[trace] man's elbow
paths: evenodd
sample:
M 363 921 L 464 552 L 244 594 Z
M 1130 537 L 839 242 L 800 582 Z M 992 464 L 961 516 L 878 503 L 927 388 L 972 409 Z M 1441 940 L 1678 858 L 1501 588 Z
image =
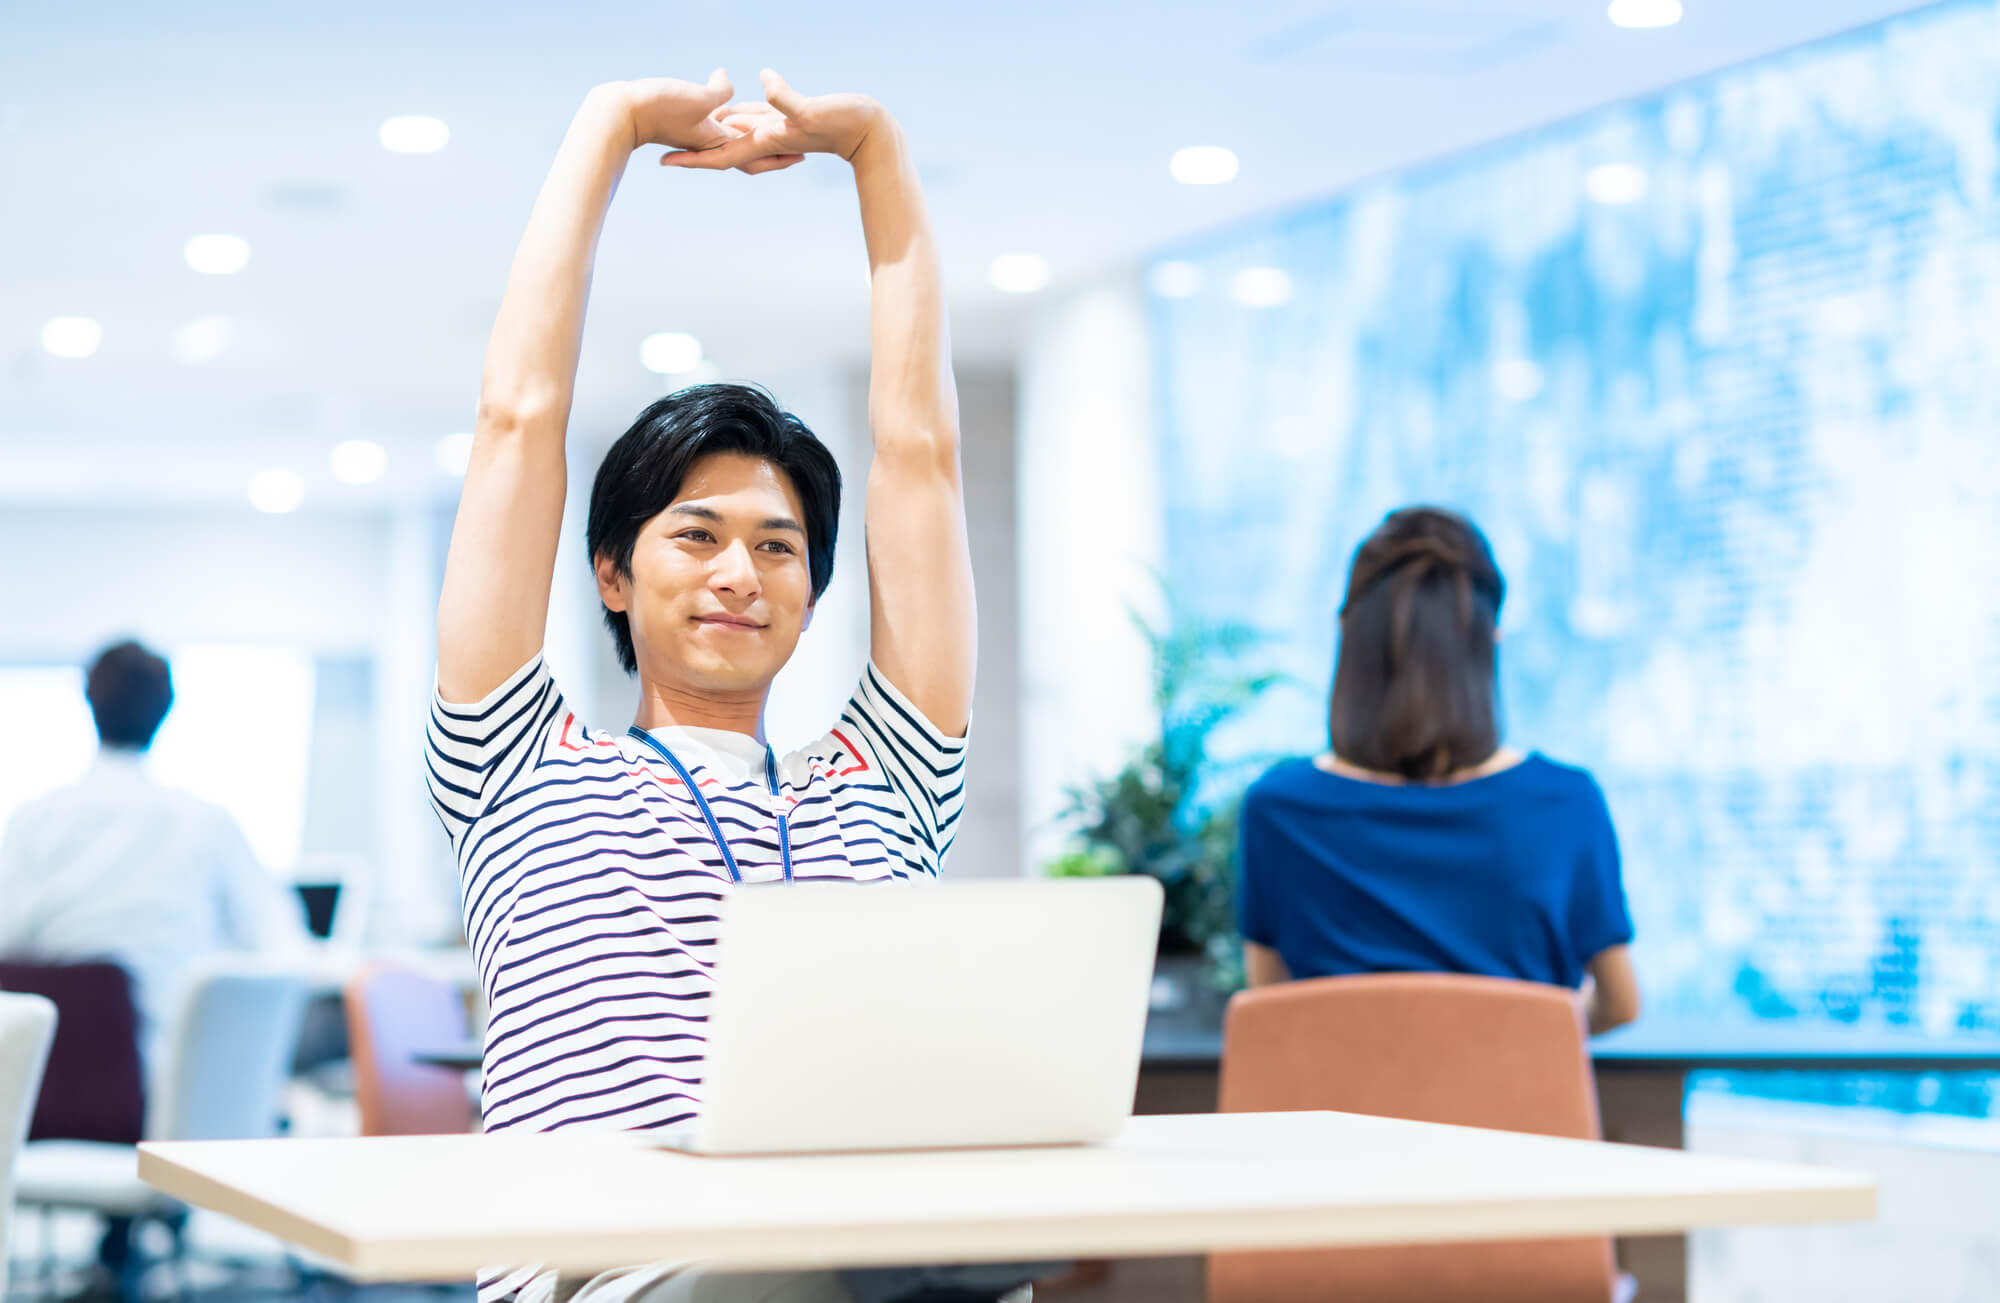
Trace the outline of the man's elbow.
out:
M 561 427 L 563 420 L 563 407 L 557 395 L 532 391 L 508 392 L 486 390 L 481 393 L 477 409 L 475 430 L 477 438 L 513 438 Z
M 875 463 L 884 468 L 942 476 L 956 483 L 960 474 L 959 435 L 955 426 L 927 423 L 877 425 L 873 433 Z

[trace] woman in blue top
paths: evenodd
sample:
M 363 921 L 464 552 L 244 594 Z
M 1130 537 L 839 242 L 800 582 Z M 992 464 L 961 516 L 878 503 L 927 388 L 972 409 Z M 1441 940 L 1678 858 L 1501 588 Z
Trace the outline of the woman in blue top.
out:
M 1628 949 L 1633 933 L 1624 898 L 1615 833 L 1603 795 L 1588 772 L 1500 745 L 1496 650 L 1504 583 L 1485 539 L 1472 523 L 1449 511 L 1419 507 L 1392 512 L 1358 550 L 1350 572 L 1332 693 L 1329 753 L 1277 764 L 1251 787 L 1243 809 L 1240 914 L 1249 984 L 1363 972 L 1442 971 L 1510 977 L 1582 989 L 1593 1032 L 1636 1018 L 1640 996 Z

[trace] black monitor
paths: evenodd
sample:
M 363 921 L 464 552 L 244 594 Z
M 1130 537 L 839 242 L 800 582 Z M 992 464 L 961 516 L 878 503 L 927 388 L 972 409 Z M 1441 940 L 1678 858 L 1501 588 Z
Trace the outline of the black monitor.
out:
M 316 937 L 323 939 L 331 937 L 341 886 L 339 882 L 294 883 L 305 909 L 308 929 Z

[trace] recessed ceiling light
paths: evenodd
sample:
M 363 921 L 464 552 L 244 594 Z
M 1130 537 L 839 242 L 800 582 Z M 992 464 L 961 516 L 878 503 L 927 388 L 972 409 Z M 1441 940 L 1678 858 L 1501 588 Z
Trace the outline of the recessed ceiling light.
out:
M 988 275 L 991 285 L 1002 292 L 1020 294 L 1037 292 L 1048 284 L 1051 275 L 1048 261 L 1039 255 L 1030 253 L 1015 253 L 998 256 L 989 264 Z
M 1148 278 L 1149 286 L 1155 295 L 1167 298 L 1190 298 L 1201 290 L 1203 280 L 1201 270 L 1195 263 L 1184 261 L 1168 261 L 1157 264 L 1152 268 Z
M 186 323 L 175 331 L 171 350 L 178 361 L 191 365 L 197 365 L 213 359 L 226 348 L 229 336 L 229 322 L 220 316 L 205 316 Z
M 1648 189 L 1648 174 L 1637 165 L 1626 163 L 1612 163 L 1590 168 L 1585 177 L 1585 192 L 1593 202 L 1610 205 L 1630 204 L 1644 198 Z
M 1293 295 L 1293 283 L 1288 273 L 1277 267 L 1250 267 L 1239 271 L 1231 281 L 1231 296 L 1242 305 L 1255 308 L 1269 308 L 1279 306 L 1289 301 Z
M 247 264 L 250 256 L 250 247 L 245 239 L 238 236 L 226 234 L 205 234 L 189 239 L 184 249 L 185 260 L 192 269 L 205 274 L 225 275 L 237 273 Z
M 44 324 L 40 337 L 43 348 L 53 356 L 75 359 L 89 357 L 98 350 L 102 339 L 102 327 L 97 320 L 85 317 L 57 317 Z
M 704 355 L 702 345 L 696 337 L 682 332 L 660 332 L 647 336 L 642 342 L 640 353 L 641 362 L 647 369 L 659 374 L 678 375 L 694 371 L 701 364 Z
M 337 444 L 331 451 L 330 464 L 333 475 L 343 483 L 366 484 L 380 479 L 386 470 L 387 452 L 381 444 L 368 440 L 349 440 Z
M 304 496 L 304 481 L 299 474 L 290 470 L 274 469 L 259 472 L 252 477 L 249 487 L 250 502 L 258 511 L 274 514 L 293 512 L 301 503 Z
M 1171 158 L 1170 170 L 1173 177 L 1183 183 L 1193 185 L 1210 185 L 1226 183 L 1236 177 L 1239 167 L 1238 158 L 1230 149 L 1218 146 L 1193 146 L 1178 150 Z
M 1607 12 L 1610 21 L 1619 27 L 1635 29 L 1657 28 L 1673 25 L 1683 17 L 1681 0 L 1611 0 Z
M 449 140 L 450 133 L 447 124 L 436 118 L 424 116 L 400 116 L 385 120 L 379 128 L 378 137 L 383 147 L 393 152 L 414 154 L 435 152 L 443 148 Z
M 474 440 L 473 433 L 460 432 L 446 435 L 439 439 L 435 447 L 434 454 L 436 463 L 441 470 L 450 475 L 463 476 L 467 470 Z

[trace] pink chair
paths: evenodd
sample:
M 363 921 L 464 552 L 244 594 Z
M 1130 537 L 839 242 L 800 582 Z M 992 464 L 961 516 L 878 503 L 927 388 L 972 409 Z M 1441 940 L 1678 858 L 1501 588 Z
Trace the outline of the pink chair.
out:
M 1385 974 L 1306 980 L 1244 992 L 1231 1000 L 1226 1019 L 1219 1108 L 1225 1112 L 1329 1110 L 1583 1139 L 1599 1139 L 1599 1117 L 1581 1010 L 1573 992 L 1529 982 L 1442 974 Z M 1624 1293 L 1606 1236 L 1556 1240 L 1215 1254 L 1209 1258 L 1208 1303 L 1447 1303 L 1607 1303 Z
M 367 1136 L 459 1133 L 478 1129 L 475 1113 L 461 1072 L 415 1062 L 418 1051 L 465 1042 L 469 1035 L 464 1003 L 456 987 L 416 973 L 389 968 L 375 968 L 358 975 L 345 988 L 345 1008 L 362 1133 Z

